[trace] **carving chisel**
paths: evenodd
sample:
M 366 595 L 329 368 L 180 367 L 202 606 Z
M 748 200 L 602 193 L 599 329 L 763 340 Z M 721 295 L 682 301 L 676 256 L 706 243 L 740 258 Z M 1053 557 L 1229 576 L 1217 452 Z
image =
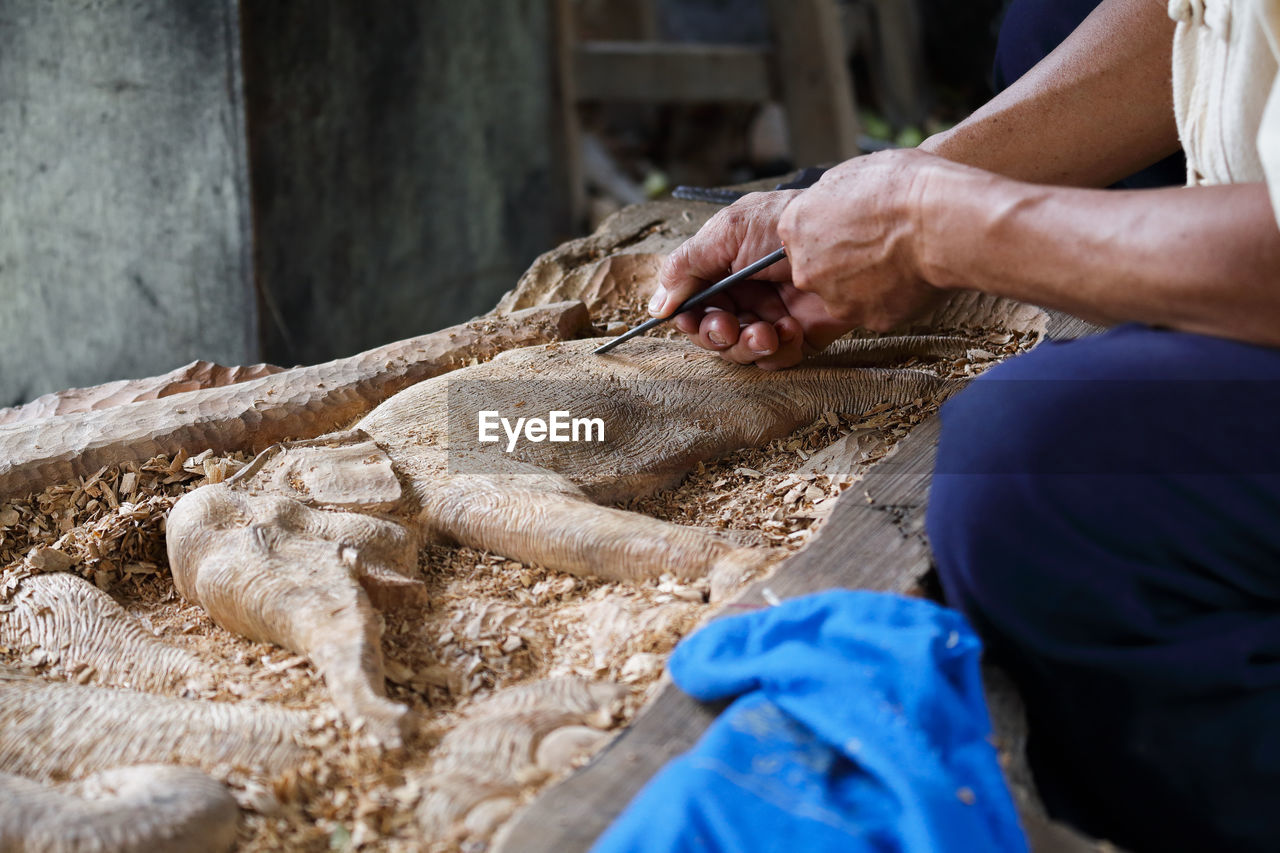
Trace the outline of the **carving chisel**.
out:
M 783 259 L 786 255 L 785 246 L 692 296 L 680 304 L 675 310 L 665 317 L 655 317 L 611 340 L 593 351 L 594 354 L 604 354 L 625 341 L 637 336 L 671 319 L 681 313 L 702 304 L 711 297 L 744 280 L 749 278 L 762 270 Z

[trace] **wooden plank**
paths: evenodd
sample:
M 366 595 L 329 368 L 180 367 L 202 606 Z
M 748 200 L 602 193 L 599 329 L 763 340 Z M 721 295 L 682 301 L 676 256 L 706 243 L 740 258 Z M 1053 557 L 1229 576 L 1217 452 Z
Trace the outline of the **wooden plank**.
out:
M 838 10 L 832 0 L 768 0 L 777 49 L 776 68 L 782 103 L 786 110 L 793 158 L 797 167 L 842 161 L 859 154 L 855 99 L 846 61 L 846 47 Z
M 748 604 L 764 603 L 763 591 L 766 587 L 778 597 L 787 598 L 839 587 L 903 593 L 915 586 L 929 567 L 929 552 L 924 538 L 923 525 L 928 486 L 935 460 L 940 419 L 934 416 L 918 424 L 891 455 L 873 467 L 862 484 L 856 484 L 842 495 L 815 537 L 804 549 L 787 559 L 772 576 L 749 587 L 740 600 Z
M 580 43 L 575 50 L 574 80 L 579 101 L 658 102 L 765 102 L 772 96 L 768 66 L 771 51 L 766 48 L 747 46 L 644 42 L 620 42 L 598 41 Z

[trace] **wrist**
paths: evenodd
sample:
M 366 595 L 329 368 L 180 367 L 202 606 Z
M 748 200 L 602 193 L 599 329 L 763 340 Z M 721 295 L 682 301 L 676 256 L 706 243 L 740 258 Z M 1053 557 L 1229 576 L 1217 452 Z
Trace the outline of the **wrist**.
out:
M 993 235 L 1010 212 L 1018 206 L 1018 183 L 990 172 L 942 161 L 918 175 L 914 194 L 915 254 L 917 274 L 928 284 L 941 290 L 964 289 L 981 289 L 981 271 L 993 249 Z
M 954 284 L 952 275 L 947 274 L 948 265 L 945 260 L 948 252 L 944 243 L 949 232 L 944 221 L 950 218 L 951 204 L 948 199 L 947 175 L 941 170 L 932 166 L 918 171 L 914 178 L 911 190 L 912 255 L 915 274 L 928 285 L 941 289 L 948 289 L 948 282 Z

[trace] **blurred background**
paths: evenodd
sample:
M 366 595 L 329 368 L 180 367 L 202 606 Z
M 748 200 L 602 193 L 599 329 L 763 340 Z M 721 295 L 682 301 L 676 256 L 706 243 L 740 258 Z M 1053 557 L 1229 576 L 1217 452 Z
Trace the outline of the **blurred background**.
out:
M 718 186 L 755 180 L 889 146 L 908 146 L 955 122 L 990 96 L 991 63 L 1004 0 L 337 0 L 96 0 L 91 4 L 0 0 L 0 407 L 54 390 L 160 373 L 199 358 L 230 364 L 318 362 L 460 322 L 488 310 L 538 254 L 590 230 L 623 205 L 665 196 L 677 185 Z

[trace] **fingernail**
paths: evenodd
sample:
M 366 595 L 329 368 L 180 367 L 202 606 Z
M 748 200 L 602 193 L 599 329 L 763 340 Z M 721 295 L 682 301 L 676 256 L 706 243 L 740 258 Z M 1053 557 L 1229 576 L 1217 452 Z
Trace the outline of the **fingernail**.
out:
M 648 305 L 648 310 L 650 314 L 657 315 L 659 314 L 665 302 L 665 292 L 661 290 L 657 290 L 653 295 Z
M 727 345 L 727 341 L 722 336 L 716 332 L 710 331 L 707 335 L 710 340 L 715 344 L 719 346 L 723 346 Z

